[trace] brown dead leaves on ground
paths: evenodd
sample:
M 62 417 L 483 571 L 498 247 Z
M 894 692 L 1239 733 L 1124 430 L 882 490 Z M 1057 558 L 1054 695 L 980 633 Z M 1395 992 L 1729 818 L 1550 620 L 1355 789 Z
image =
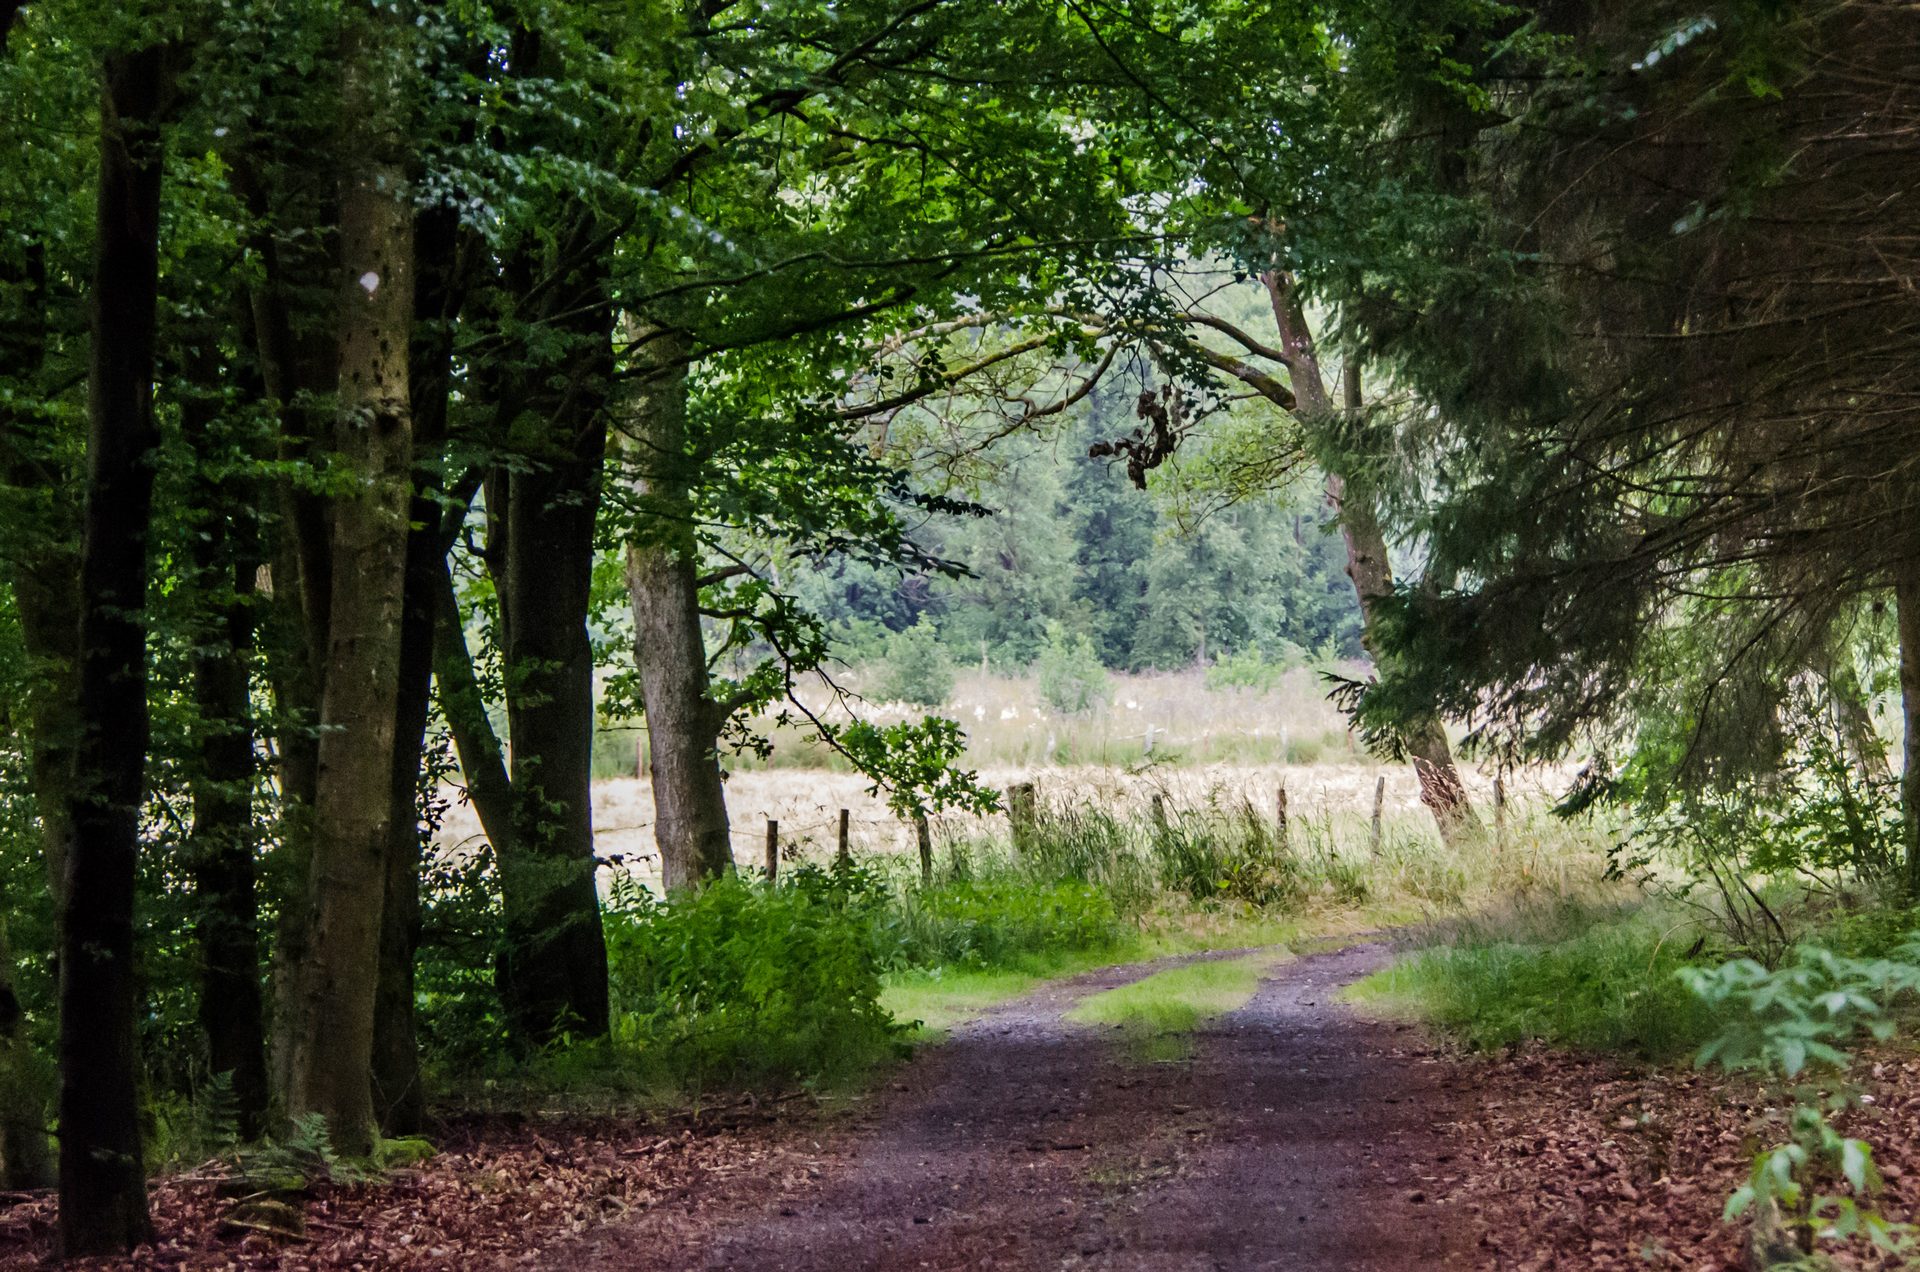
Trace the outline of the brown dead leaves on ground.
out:
M 215 1168 L 161 1179 L 152 1188 L 152 1209 L 159 1231 L 157 1243 L 124 1260 L 83 1261 L 65 1266 L 89 1269 L 413 1269 L 545 1267 L 542 1253 L 595 1226 L 651 1208 L 685 1206 L 759 1168 L 776 1150 L 778 1129 L 765 1122 L 732 1122 L 725 1130 L 696 1126 L 668 1127 L 610 1120 L 545 1122 L 463 1121 L 436 1135 L 442 1151 L 418 1167 L 393 1171 L 380 1184 L 323 1184 L 289 1200 L 304 1215 L 305 1237 L 299 1240 L 237 1230 L 225 1221 L 235 1208 L 234 1198 L 220 1196 Z M 52 1195 L 35 1194 L 0 1212 L 0 1268 L 35 1266 L 49 1254 L 55 1213 Z
M 1459 1124 L 1461 1177 L 1449 1199 L 1480 1221 L 1487 1266 L 1524 1272 L 1555 1270 L 1673 1269 L 1716 1272 L 1745 1268 L 1745 1225 L 1722 1222 L 1724 1200 L 1745 1180 L 1757 1152 L 1787 1139 L 1790 1107 L 1750 1080 L 1684 1070 L 1635 1070 L 1610 1062 L 1531 1047 L 1505 1059 L 1466 1059 L 1481 1070 L 1475 1117 Z M 1873 1102 L 1843 1123 L 1845 1131 L 1870 1142 L 1889 1189 L 1879 1203 L 1890 1218 L 1909 1218 L 1920 1201 L 1920 1065 L 1910 1053 L 1884 1049 L 1862 1058 L 1852 1076 Z M 1844 1266 L 1881 1267 L 1856 1252 Z

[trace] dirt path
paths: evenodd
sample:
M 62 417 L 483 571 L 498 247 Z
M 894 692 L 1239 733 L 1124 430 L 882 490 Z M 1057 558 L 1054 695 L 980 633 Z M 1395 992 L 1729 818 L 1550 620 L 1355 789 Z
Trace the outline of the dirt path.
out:
M 852 1272 L 856 1269 L 1098 1268 L 1148 1272 L 1224 1269 L 1396 1269 L 1475 1266 L 1472 1225 L 1438 1198 L 1453 1169 L 1447 1125 L 1467 1115 L 1459 1077 L 1406 1028 L 1366 1021 L 1332 1000 L 1338 989 L 1384 963 L 1384 946 L 1364 945 L 1280 965 L 1247 1006 L 1201 1031 L 1192 1058 L 1174 1064 L 1136 1064 L 1097 1030 L 1066 1023 L 1060 1013 L 1078 998 L 1137 978 L 1169 963 L 1110 969 L 1063 983 L 971 1022 L 913 1064 L 851 1124 L 767 1155 L 748 1180 L 600 1231 L 547 1266 Z

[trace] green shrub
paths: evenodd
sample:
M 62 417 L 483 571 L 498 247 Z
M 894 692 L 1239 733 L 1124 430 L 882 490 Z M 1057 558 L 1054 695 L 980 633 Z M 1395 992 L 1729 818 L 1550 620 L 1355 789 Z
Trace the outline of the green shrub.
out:
M 1038 687 L 1044 699 L 1058 712 L 1065 714 L 1082 714 L 1110 704 L 1112 696 L 1108 676 L 1090 639 L 1083 633 L 1070 633 L 1058 622 L 1048 622 L 1046 643 L 1037 660 Z
M 886 641 L 884 661 L 876 690 L 880 699 L 933 707 L 943 705 L 952 694 L 955 682 L 954 669 L 932 623 L 923 617 L 911 628 L 890 635 Z
M 1126 931 L 1109 896 L 1096 885 L 1067 882 L 1044 886 L 1013 879 L 948 883 L 908 894 L 875 921 L 875 941 L 881 957 L 892 967 L 901 969 L 953 965 L 971 968 L 1003 967 L 1023 956 L 1048 952 L 1095 950 L 1117 946 Z
M 1281 641 L 1281 656 L 1271 659 L 1258 644 L 1224 655 L 1206 669 L 1204 676 L 1205 687 L 1212 692 L 1245 690 L 1258 694 L 1265 694 L 1277 689 L 1289 667 L 1301 665 L 1305 659 L 1305 651 L 1291 642 Z
M 1772 1081 L 1774 1098 L 1794 1100 L 1789 1139 L 1757 1153 L 1747 1180 L 1727 1201 L 1724 1213 L 1729 1220 L 1753 1210 L 1756 1229 L 1775 1228 L 1790 1234 L 1800 1253 L 1813 1254 L 1819 1241 L 1840 1245 L 1860 1239 L 1883 1254 L 1912 1254 L 1916 1233 L 1911 1223 L 1893 1221 L 1880 1211 L 1877 1196 L 1885 1188 L 1868 1142 L 1841 1134 L 1830 1117 L 1862 1108 L 1861 1092 L 1843 1076 L 1851 1057 L 1842 1049 L 1863 1033 L 1884 1042 L 1897 1028 L 1889 1007 L 1920 995 L 1920 933 L 1914 933 L 1887 958 L 1851 959 L 1814 945 L 1797 946 L 1789 963 L 1773 971 L 1750 959 L 1734 959 L 1715 968 L 1685 968 L 1682 976 L 1694 995 L 1726 1015 L 1725 1029 L 1701 1050 L 1698 1062 L 1756 1071 Z
M 1293 904 L 1303 898 L 1309 883 L 1300 865 L 1279 843 L 1273 829 L 1247 808 L 1236 815 L 1224 815 L 1217 810 L 1181 815 L 1156 828 L 1151 846 L 1162 886 L 1198 902 L 1228 899 L 1261 906 Z
M 883 884 L 858 869 L 830 872 L 802 868 L 783 886 L 771 887 L 729 875 L 696 892 L 676 893 L 661 901 L 637 890 L 625 893 L 606 921 L 617 1042 L 694 1089 L 764 1084 L 788 1080 L 832 1080 L 853 1075 L 898 1052 L 902 1030 L 879 1005 L 880 979 L 871 923 L 886 898 Z

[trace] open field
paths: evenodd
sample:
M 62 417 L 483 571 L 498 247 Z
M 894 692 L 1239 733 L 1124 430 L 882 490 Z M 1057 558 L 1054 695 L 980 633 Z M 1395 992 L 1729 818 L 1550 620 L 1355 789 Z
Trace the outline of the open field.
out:
M 1170 815 L 1211 809 L 1232 813 L 1248 806 L 1260 817 L 1273 818 L 1281 785 L 1287 790 L 1290 819 L 1323 825 L 1332 841 L 1359 844 L 1366 839 L 1376 781 L 1385 778 L 1383 823 L 1387 835 L 1433 837 L 1433 823 L 1418 799 L 1418 786 L 1411 766 L 1365 763 L 1158 765 L 1127 768 L 1100 766 L 992 766 L 980 770 L 981 781 L 998 789 L 1020 781 L 1036 781 L 1042 801 L 1054 807 L 1095 807 L 1123 821 L 1147 819 L 1156 793 Z M 829 860 L 835 851 L 839 809 L 850 810 L 850 846 L 857 855 L 912 853 L 913 829 L 892 816 L 858 774 L 831 770 L 774 769 L 734 772 L 728 782 L 735 860 L 744 867 L 763 862 L 767 819 L 778 820 L 783 854 L 790 859 Z M 594 820 L 599 856 L 651 883 L 658 875 L 650 781 L 621 777 L 594 786 Z M 936 847 L 1005 833 L 1005 817 L 944 814 L 932 818 Z M 1522 806 L 1537 806 L 1564 785 L 1563 773 L 1546 770 L 1516 775 L 1508 780 L 1509 799 Z M 443 850 L 456 851 L 479 842 L 482 832 L 470 807 L 456 801 L 439 838 Z M 1491 777 L 1466 769 L 1462 775 L 1482 808 L 1492 801 Z
M 849 693 L 838 698 L 817 684 L 801 687 L 799 699 L 821 720 L 840 724 L 856 717 L 880 724 L 944 713 L 960 723 L 968 739 L 967 762 L 975 766 L 1187 764 L 1305 764 L 1367 761 L 1341 715 L 1326 699 L 1327 682 L 1313 669 L 1297 667 L 1279 674 L 1269 689 L 1209 685 L 1203 671 L 1109 673 L 1110 703 L 1083 714 L 1066 715 L 1049 708 L 1033 676 L 961 673 L 947 702 L 933 708 L 859 697 L 878 678 L 872 669 L 854 669 L 836 678 Z M 775 742 L 772 757 L 734 756 L 729 763 L 742 771 L 766 768 L 845 768 L 838 756 L 798 730 L 764 717 L 753 726 Z M 603 725 L 596 742 L 596 774 L 602 778 L 643 771 L 647 752 L 643 725 Z M 1358 674 L 1359 669 L 1342 665 L 1341 674 Z

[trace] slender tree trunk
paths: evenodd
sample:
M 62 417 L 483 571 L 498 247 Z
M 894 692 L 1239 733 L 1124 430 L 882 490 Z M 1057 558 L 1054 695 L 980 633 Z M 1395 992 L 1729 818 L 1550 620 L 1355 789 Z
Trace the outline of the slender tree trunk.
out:
M 699 612 L 698 549 L 689 490 L 685 432 L 687 381 L 684 341 L 663 333 L 646 331 L 636 343 L 636 361 L 642 376 L 623 427 L 630 441 L 638 491 L 646 518 L 627 550 L 627 580 L 634 616 L 635 646 L 648 734 L 657 844 L 666 888 L 697 886 L 731 868 L 732 858 L 723 779 L 716 746 L 725 711 L 712 700 Z
M 304 968 L 297 979 L 288 1111 L 324 1114 L 338 1150 L 356 1156 L 370 1151 L 375 1120 L 370 1079 L 383 905 L 386 890 L 412 446 L 409 395 L 409 338 L 413 316 L 412 217 L 405 198 L 398 103 L 404 64 L 387 16 L 372 16 L 350 30 L 344 57 L 347 117 L 355 122 L 341 200 L 342 301 L 336 460 L 353 474 L 355 490 L 337 500 L 332 513 L 332 580 L 328 667 L 323 689 Z
M 1904 734 L 1901 785 L 1902 814 L 1905 849 L 1905 884 L 1910 899 L 1920 900 L 1920 561 L 1905 561 L 1897 571 L 1894 582 Z
M 140 1123 L 133 908 L 148 735 L 145 608 L 156 438 L 152 404 L 162 166 L 160 126 L 167 95 L 167 51 L 157 46 L 106 58 L 93 290 L 87 493 L 82 540 L 79 693 L 81 727 L 71 808 L 72 841 L 66 858 L 60 976 L 60 1194 L 58 1246 L 64 1257 L 120 1252 L 151 1239 Z
M 376 1005 L 373 1073 L 376 1116 L 384 1133 L 398 1135 L 418 1132 L 426 1117 L 415 1024 L 415 963 L 420 933 L 420 875 L 425 844 L 420 817 L 420 782 L 432 686 L 436 597 L 444 573 L 451 513 L 444 506 L 437 470 L 447 436 L 454 324 L 465 293 L 458 278 L 459 228 L 457 212 L 439 204 L 415 218 L 416 285 L 409 385 L 416 458 L 406 552 L 390 805 L 390 837 L 380 945 L 380 969 Z
M 1339 521 L 1347 551 L 1347 574 L 1353 583 L 1362 616 L 1362 643 L 1378 665 L 1379 655 L 1372 635 L 1379 601 L 1391 596 L 1394 584 L 1385 537 L 1371 503 L 1341 475 L 1328 471 L 1325 494 Z M 1429 808 L 1444 839 L 1450 842 L 1464 832 L 1478 831 L 1480 825 L 1454 762 L 1442 722 L 1434 715 L 1408 725 L 1401 739 L 1416 772 L 1423 803 Z M 1298 412 L 1309 420 L 1332 421 L 1337 413 L 1317 357 L 1317 350 L 1290 278 L 1277 270 L 1263 277 L 1286 353 Z M 1349 365 L 1343 378 L 1343 409 L 1356 416 L 1363 407 L 1358 367 Z
M 294 1000 L 306 950 L 307 882 L 310 873 L 314 804 L 319 782 L 319 722 L 328 648 L 332 540 L 326 501 L 303 483 L 284 479 L 276 485 L 277 532 L 269 552 L 272 586 L 262 633 L 266 667 L 274 697 L 273 730 L 278 782 L 277 848 L 269 864 L 279 916 L 275 926 L 272 998 L 276 1004 L 269 1050 L 271 1090 L 284 1107 L 290 1087 L 297 1013 L 284 1008 Z M 254 155 L 237 144 L 227 156 L 234 186 L 248 209 L 250 247 L 260 265 L 260 276 L 249 289 L 252 347 L 265 397 L 272 403 L 280 421 L 279 459 L 288 464 L 323 463 L 328 426 L 318 404 L 332 398 L 339 372 L 338 331 L 297 324 L 295 301 L 303 283 L 318 289 L 323 280 L 292 278 L 275 231 L 274 204 L 260 178 Z
M 194 659 L 194 693 L 201 724 L 200 767 L 192 782 L 191 854 L 197 899 L 196 935 L 201 959 L 199 1018 L 207 1041 L 210 1071 L 229 1074 L 245 1139 L 262 1133 L 269 1097 L 265 1052 L 253 807 L 254 743 L 250 704 L 254 563 L 230 544 L 223 517 L 234 509 L 223 501 L 196 541 L 201 577 L 231 591 L 217 609 L 218 631 L 201 643 Z
M 434 643 L 434 673 L 441 705 L 453 738 L 467 791 L 485 835 L 497 854 L 510 849 L 514 828 L 513 794 L 504 754 L 488 718 L 486 702 L 475 675 L 452 579 L 443 556 L 438 562 Z
M 502 989 L 513 1029 L 524 1041 L 545 1042 L 561 1027 L 594 1036 L 608 1030 L 607 963 L 596 893 L 591 796 L 591 765 L 594 718 L 593 663 L 588 628 L 595 528 L 606 439 L 604 405 L 612 373 L 611 314 L 603 294 L 588 293 L 573 307 L 603 316 L 604 322 L 568 334 L 579 346 L 569 359 L 568 386 L 547 416 L 553 451 L 536 455 L 510 473 L 502 603 L 505 614 L 508 712 L 515 824 L 508 847 L 500 856 L 507 939 Z
M 424 572 L 431 579 L 430 564 L 416 559 L 440 549 L 436 510 L 416 496 L 411 515 L 428 518 L 423 527 L 418 521 L 408 537 L 394 720 L 395 736 L 389 786 L 389 835 L 382 905 L 372 1064 L 374 1111 L 378 1127 L 389 1136 L 416 1133 L 426 1118 L 415 1024 L 415 962 L 420 930 L 420 875 L 424 848 L 418 798 L 431 691 L 433 626 L 432 597 L 418 581 Z
M 1884 782 L 1892 776 L 1886 744 L 1877 732 L 1868 698 L 1861 684 L 1849 652 L 1842 647 L 1829 653 L 1819 672 L 1827 691 L 1835 723 L 1848 760 L 1863 783 Z

